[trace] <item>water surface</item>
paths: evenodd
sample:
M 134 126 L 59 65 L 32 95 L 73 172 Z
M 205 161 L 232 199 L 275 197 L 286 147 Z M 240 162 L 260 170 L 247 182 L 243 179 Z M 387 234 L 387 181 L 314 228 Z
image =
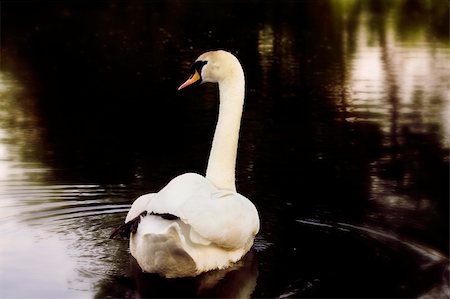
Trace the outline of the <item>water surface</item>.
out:
M 445 298 L 448 294 L 449 234 L 450 57 L 447 4 L 443 1 L 328 1 L 245 2 L 174 1 L 95 2 L 3 2 L 0 89 L 0 294 L 2 298 L 207 297 L 400 297 Z M 108 240 L 111 230 L 122 222 L 133 200 L 141 194 L 158 191 L 172 178 L 184 172 L 204 172 L 217 114 L 217 91 L 214 85 L 204 85 L 179 94 L 175 89 L 186 78 L 191 62 L 204 51 L 224 47 L 239 56 L 247 75 L 247 98 L 243 117 L 237 167 L 237 189 L 254 202 L 260 213 L 262 226 L 252 251 L 232 268 L 185 279 L 166 279 L 143 273 L 129 255 L 127 240 Z

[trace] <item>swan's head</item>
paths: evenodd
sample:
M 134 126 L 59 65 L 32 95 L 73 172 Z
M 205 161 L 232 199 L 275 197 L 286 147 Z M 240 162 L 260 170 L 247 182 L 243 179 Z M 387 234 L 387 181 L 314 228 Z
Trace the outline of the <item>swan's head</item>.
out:
M 218 83 L 222 82 L 228 78 L 232 78 L 238 76 L 243 76 L 242 68 L 237 58 L 232 54 L 226 51 L 220 50 L 202 53 L 192 65 L 190 70 L 191 74 L 189 78 L 177 89 L 180 90 L 195 83 L 205 83 L 207 82 Z

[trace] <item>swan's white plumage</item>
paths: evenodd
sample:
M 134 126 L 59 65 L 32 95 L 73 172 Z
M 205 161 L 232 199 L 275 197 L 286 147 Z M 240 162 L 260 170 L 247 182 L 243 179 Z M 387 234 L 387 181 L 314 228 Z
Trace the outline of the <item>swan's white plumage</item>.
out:
M 235 192 L 217 189 L 209 180 L 202 176 L 192 173 L 187 173 L 175 178 L 158 193 L 144 195 L 138 198 L 133 204 L 128 214 L 126 222 L 131 220 L 145 210 L 156 213 L 166 213 L 177 215 L 181 219 L 174 221 L 166 220 L 158 216 L 151 215 L 143 216 L 136 233 L 131 236 L 130 243 L 130 251 L 144 271 L 160 273 L 168 277 L 185 276 L 192 276 L 214 269 L 222 269 L 239 260 L 252 246 L 254 237 L 259 230 L 259 220 L 256 208 L 248 199 Z M 171 251 L 184 251 L 191 257 L 195 265 L 195 270 L 189 267 L 180 267 L 181 263 L 187 264 L 186 257 L 181 255 L 182 262 L 174 262 L 173 268 L 187 269 L 188 274 L 178 270 L 173 273 L 174 269 L 163 269 L 161 265 L 155 262 L 151 263 L 147 260 L 158 260 L 153 257 L 169 253 Z M 168 257 L 158 259 L 161 264 L 167 264 Z M 149 248 L 148 242 L 154 243 L 153 247 Z M 177 240 L 171 243 L 167 240 Z M 153 251 L 150 256 L 148 250 Z
M 237 59 L 226 51 L 213 51 L 201 55 L 198 60 L 207 61 L 201 72 L 204 81 L 219 83 L 220 99 L 219 119 L 208 164 L 207 177 L 192 173 L 183 174 L 175 178 L 157 193 L 144 195 L 135 200 L 125 220 L 127 222 L 139 216 L 143 211 L 147 211 L 147 216 L 142 216 L 136 232 L 130 235 L 130 250 L 143 271 L 162 274 L 167 277 L 194 276 L 209 270 L 226 268 L 243 257 L 251 247 L 255 236 L 259 230 L 259 218 L 257 210 L 251 201 L 236 192 L 234 177 L 237 147 L 245 84 L 242 69 Z M 167 220 L 154 214 L 171 214 L 177 216 L 177 220 Z

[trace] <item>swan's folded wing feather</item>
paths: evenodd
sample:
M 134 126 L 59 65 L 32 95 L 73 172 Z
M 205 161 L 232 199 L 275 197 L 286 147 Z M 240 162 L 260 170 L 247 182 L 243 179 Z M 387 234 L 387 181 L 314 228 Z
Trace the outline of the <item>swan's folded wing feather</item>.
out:
M 146 211 L 146 207 L 148 206 L 150 202 L 154 200 L 156 196 L 156 193 L 150 193 L 141 196 L 136 199 L 133 203 L 126 217 L 125 222 L 126 223 L 134 219 L 143 212 Z
M 168 213 L 179 216 L 178 211 L 181 206 L 194 194 L 203 193 L 205 188 L 210 188 L 204 177 L 194 173 L 187 173 L 176 177 L 169 182 L 166 186 L 157 193 L 156 199 L 149 202 L 146 208 L 148 212 L 163 213 Z
M 244 248 L 249 241 L 259 231 L 259 218 L 255 207 L 250 201 L 241 195 L 236 193 L 230 193 L 225 196 L 219 192 L 210 193 L 210 191 L 196 194 L 187 200 L 180 208 L 178 212 L 181 219 L 192 227 L 192 229 L 202 237 L 214 243 L 219 246 L 229 249 Z
M 196 232 L 194 228 L 190 227 L 189 234 L 189 240 L 193 243 L 201 245 L 207 246 L 211 244 L 211 241 L 206 239 Z

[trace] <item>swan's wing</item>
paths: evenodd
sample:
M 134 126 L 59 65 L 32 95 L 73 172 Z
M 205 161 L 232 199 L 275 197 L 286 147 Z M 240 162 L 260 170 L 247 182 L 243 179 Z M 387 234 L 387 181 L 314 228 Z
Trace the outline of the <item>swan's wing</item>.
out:
M 193 196 L 207 192 L 210 192 L 214 187 L 203 176 L 193 173 L 187 173 L 176 177 L 169 182 L 166 186 L 157 193 L 155 199 L 149 201 L 146 207 L 147 211 L 158 213 L 169 213 L 179 217 L 179 208 Z
M 221 247 L 232 249 L 243 248 L 259 230 L 259 218 L 255 206 L 245 197 L 235 192 L 218 190 L 211 182 L 204 177 L 193 173 L 187 173 L 175 178 L 158 193 L 146 195 L 136 200 L 127 216 L 127 221 L 132 219 L 145 209 L 148 213 L 159 214 L 171 214 L 190 226 L 189 238 L 193 243 L 207 245 L 212 242 Z
M 239 194 L 234 192 L 222 191 L 209 192 L 206 190 L 193 196 L 182 205 L 179 210 L 179 216 L 184 222 L 188 223 L 197 234 L 221 247 L 232 249 L 243 248 L 252 240 L 259 230 L 259 219 L 257 211 L 254 205 L 246 198 Z
M 143 212 L 147 210 L 146 208 L 149 204 L 155 197 L 157 193 L 150 193 L 141 196 L 136 199 L 133 203 L 126 217 L 125 222 L 126 223 L 134 219 Z

